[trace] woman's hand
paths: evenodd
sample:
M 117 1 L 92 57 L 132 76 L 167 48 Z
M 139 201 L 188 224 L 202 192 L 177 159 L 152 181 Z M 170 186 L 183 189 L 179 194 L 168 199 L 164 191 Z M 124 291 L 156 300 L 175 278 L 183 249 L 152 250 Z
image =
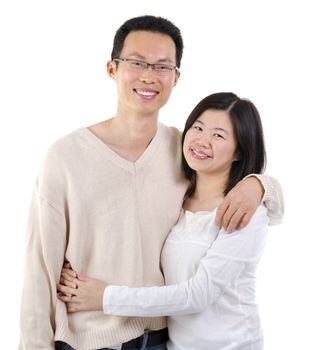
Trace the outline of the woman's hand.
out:
M 86 277 L 72 270 L 70 265 L 65 265 L 62 271 L 60 282 L 57 286 L 57 290 L 62 293 L 58 294 L 59 299 L 67 304 L 67 311 L 70 313 L 81 311 L 97 311 L 103 309 L 103 297 L 104 291 L 107 285 L 105 282 L 97 279 Z

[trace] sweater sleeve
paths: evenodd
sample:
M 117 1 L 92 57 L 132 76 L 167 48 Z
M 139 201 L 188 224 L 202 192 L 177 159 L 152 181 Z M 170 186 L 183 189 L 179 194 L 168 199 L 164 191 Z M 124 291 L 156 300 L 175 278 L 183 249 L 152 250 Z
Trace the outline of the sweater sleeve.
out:
M 274 178 L 268 175 L 264 174 L 250 174 L 243 179 L 251 176 L 255 176 L 261 183 L 265 191 L 262 201 L 264 203 L 268 210 L 269 224 L 271 225 L 280 224 L 283 218 L 284 212 L 284 201 L 282 189 L 278 181 Z
M 22 295 L 20 325 L 21 332 L 19 349 L 24 350 L 55 349 L 54 341 L 55 323 L 55 314 L 57 298 L 56 295 L 56 284 L 58 280 L 64 259 L 64 255 L 66 243 L 66 224 L 64 216 L 50 203 L 39 194 L 38 186 L 36 186 L 33 197 L 30 211 L 26 244 L 25 268 L 24 275 L 24 285 Z
M 224 293 L 227 288 L 236 281 L 245 268 L 248 274 L 252 273 L 254 274 L 263 249 L 267 232 L 268 220 L 265 206 L 260 206 L 248 225 L 244 228 L 231 234 L 227 234 L 224 230 L 220 230 L 219 235 L 200 262 L 199 266 L 195 274 L 187 281 L 174 285 L 158 287 L 131 288 L 124 286 L 108 286 L 105 290 L 103 300 L 103 309 L 106 314 L 129 316 L 166 316 L 196 313 L 201 311 L 214 302 Z

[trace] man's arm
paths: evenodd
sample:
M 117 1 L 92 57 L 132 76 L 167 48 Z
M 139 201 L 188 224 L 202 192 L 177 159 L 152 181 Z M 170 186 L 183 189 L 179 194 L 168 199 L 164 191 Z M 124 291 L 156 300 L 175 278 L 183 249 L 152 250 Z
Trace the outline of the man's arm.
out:
M 270 176 L 262 174 L 258 174 L 260 175 L 255 175 L 261 183 L 264 188 L 264 195 L 262 201 L 266 206 L 268 210 L 269 224 L 272 225 L 281 223 L 283 218 L 284 212 L 284 201 L 282 189 L 278 181 L 274 178 Z
M 22 295 L 20 325 L 21 331 L 19 350 L 55 349 L 54 340 L 55 324 L 56 286 L 62 266 L 64 258 L 65 242 L 65 221 L 63 216 L 53 206 L 40 196 L 37 188 L 34 193 L 30 211 L 26 249 L 24 284 Z
M 261 175 L 251 174 L 238 183 L 226 196 L 224 200 L 217 210 L 216 222 L 219 226 L 223 226 L 226 231 L 230 233 L 237 229 L 240 229 L 246 226 L 255 212 L 262 201 L 266 206 L 268 210 L 268 216 L 270 220 L 270 224 L 276 224 L 281 222 L 284 211 L 284 201 L 281 187 L 277 180 L 267 175 Z

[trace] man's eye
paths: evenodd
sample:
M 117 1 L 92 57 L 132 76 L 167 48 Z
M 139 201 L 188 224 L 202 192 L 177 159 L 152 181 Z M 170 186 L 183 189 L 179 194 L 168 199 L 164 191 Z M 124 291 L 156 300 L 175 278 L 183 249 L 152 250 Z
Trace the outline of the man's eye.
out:
M 146 65 L 144 63 L 137 61 L 129 61 L 129 62 L 132 67 L 138 68 L 142 68 Z
M 160 71 L 166 71 L 170 70 L 170 67 L 163 65 L 155 65 L 155 70 Z

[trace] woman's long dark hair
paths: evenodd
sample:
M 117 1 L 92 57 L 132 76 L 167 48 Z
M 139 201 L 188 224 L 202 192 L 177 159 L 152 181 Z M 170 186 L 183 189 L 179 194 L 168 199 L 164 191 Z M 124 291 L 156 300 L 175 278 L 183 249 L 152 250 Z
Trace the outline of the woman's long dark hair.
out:
M 237 143 L 236 152 L 238 156 L 238 160 L 233 162 L 231 168 L 228 182 L 223 194 L 225 195 L 241 180 L 246 176 L 252 173 L 258 174 L 264 171 L 266 163 L 266 154 L 265 150 L 263 132 L 261 120 L 258 112 L 255 106 L 251 101 L 240 98 L 233 93 L 227 93 L 223 92 L 209 95 L 199 102 L 187 119 L 182 136 L 182 147 L 187 132 L 202 113 L 208 110 L 219 110 L 226 111 L 229 115 L 234 128 Z M 190 186 L 186 193 L 186 197 L 190 196 L 194 193 L 196 186 L 196 172 L 190 168 L 182 152 L 182 166 L 186 177 L 190 182 Z

